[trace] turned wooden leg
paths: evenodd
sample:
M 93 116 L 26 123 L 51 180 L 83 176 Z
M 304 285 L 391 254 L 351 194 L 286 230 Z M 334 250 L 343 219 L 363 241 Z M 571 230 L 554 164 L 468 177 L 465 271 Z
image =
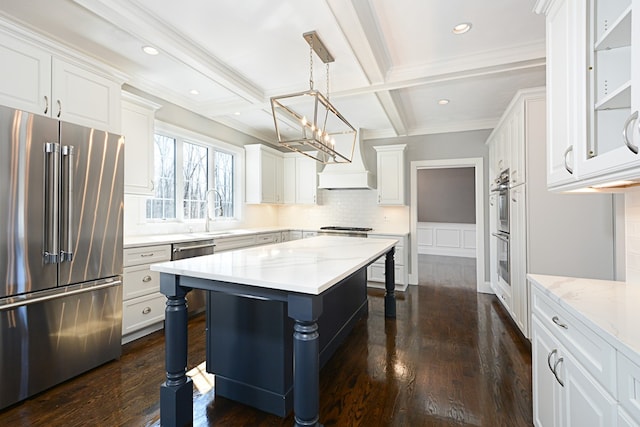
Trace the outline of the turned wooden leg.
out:
M 167 295 L 165 326 L 165 350 L 166 382 L 161 385 L 160 396 L 160 417 L 162 426 L 179 427 L 191 425 L 193 420 L 193 393 L 192 380 L 186 376 L 188 341 L 188 317 L 186 300 L 185 296 L 188 291 L 176 284 L 173 288 L 173 295 Z M 161 284 L 164 279 L 177 281 L 174 275 L 168 275 L 161 278 Z
M 385 317 L 390 318 L 395 318 L 396 316 L 395 280 L 395 267 L 394 262 L 395 246 L 390 251 L 386 253 L 385 260 Z
M 323 427 L 319 422 L 319 337 L 317 321 L 322 311 L 322 298 L 317 296 L 290 295 L 288 303 L 289 316 L 295 321 L 293 334 L 294 370 L 294 407 L 295 427 Z

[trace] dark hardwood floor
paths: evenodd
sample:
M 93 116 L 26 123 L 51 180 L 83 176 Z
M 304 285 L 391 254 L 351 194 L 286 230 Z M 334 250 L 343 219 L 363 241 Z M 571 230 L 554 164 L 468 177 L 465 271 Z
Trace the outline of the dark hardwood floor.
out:
M 399 295 L 396 320 L 386 320 L 383 315 L 383 292 L 371 289 L 369 317 L 359 322 L 352 333 L 320 373 L 320 417 L 325 426 L 500 426 L 511 427 L 532 425 L 531 360 L 529 343 L 518 331 L 494 296 L 475 293 L 475 260 L 420 256 L 420 284 Z M 161 331 L 124 346 L 121 358 L 0 412 L 0 426 L 159 426 L 159 387 L 164 377 L 164 338 Z M 213 390 L 204 393 L 194 392 L 194 426 L 293 426 L 292 416 L 282 419 L 223 398 L 216 398 Z M 190 340 L 189 369 L 204 361 L 204 316 L 192 319 L 189 328 Z

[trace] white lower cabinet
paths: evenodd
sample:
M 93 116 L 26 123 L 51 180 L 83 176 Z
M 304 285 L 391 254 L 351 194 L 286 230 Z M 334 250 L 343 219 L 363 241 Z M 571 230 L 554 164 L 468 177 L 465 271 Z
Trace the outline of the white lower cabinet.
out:
M 640 367 L 622 354 L 618 353 L 617 358 L 617 373 L 618 399 L 620 403 L 619 416 L 619 420 L 623 420 L 622 425 L 640 426 Z
M 408 285 L 408 252 L 406 251 L 407 245 L 406 240 L 406 236 L 375 234 L 370 234 L 367 238 L 392 239 L 398 239 L 398 243 L 395 248 L 394 263 L 396 290 L 400 290 L 404 291 Z M 385 283 L 385 256 L 383 256 L 368 267 L 367 278 L 369 282 Z M 384 287 L 384 285 L 377 286 L 373 285 L 372 287 Z
M 171 257 L 171 245 L 157 245 L 145 247 L 130 248 L 124 249 L 123 289 L 123 298 L 122 343 L 126 343 L 139 338 L 149 333 L 162 328 L 165 315 L 165 309 L 166 297 L 160 293 L 160 282 L 159 273 L 150 270 L 150 265 L 158 262 L 169 261 Z
M 282 240 L 281 232 L 272 232 L 274 233 L 270 233 L 260 234 L 256 236 L 256 245 L 263 245 L 267 244 L 280 243 Z
M 562 427 L 585 426 L 610 427 L 638 426 L 640 414 L 640 381 L 640 368 L 621 354 L 593 330 L 535 287 L 532 292 L 532 353 L 533 411 L 534 425 L 538 427 Z
M 618 427 L 636 427 L 640 426 L 640 424 L 632 419 L 630 415 L 627 412 L 620 408 L 618 411 L 617 426 Z
M 569 351 L 543 326 L 538 318 L 534 314 L 533 319 L 533 356 L 534 424 L 539 427 L 582 426 L 598 426 L 602 427 L 615 426 L 617 414 L 617 403 L 613 396 L 609 393 L 595 380 Z

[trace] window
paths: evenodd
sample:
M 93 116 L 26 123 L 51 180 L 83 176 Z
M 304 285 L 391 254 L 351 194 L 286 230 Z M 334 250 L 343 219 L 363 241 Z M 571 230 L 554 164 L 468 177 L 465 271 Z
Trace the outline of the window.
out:
M 210 219 L 232 219 L 236 217 L 235 190 L 235 164 L 236 156 L 231 148 L 225 149 L 206 141 L 206 137 L 197 138 L 186 131 L 172 128 L 168 131 L 160 130 L 156 133 L 154 140 L 154 183 L 155 195 L 146 202 L 146 219 L 151 220 L 204 220 L 208 212 Z M 178 210 L 176 206 L 183 206 Z
M 154 137 L 154 182 L 155 194 L 153 198 L 147 201 L 147 218 L 152 219 L 158 219 L 175 218 L 175 146 L 176 140 L 166 136 L 156 134 Z

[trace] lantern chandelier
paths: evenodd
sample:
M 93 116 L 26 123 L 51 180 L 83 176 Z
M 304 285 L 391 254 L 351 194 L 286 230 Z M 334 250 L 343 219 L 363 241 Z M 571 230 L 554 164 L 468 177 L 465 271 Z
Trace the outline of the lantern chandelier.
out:
M 356 130 L 338 111 L 329 100 L 329 65 L 334 59 L 322 42 L 316 32 L 312 31 L 303 34 L 303 38 L 307 41 L 310 47 L 310 76 L 309 81 L 310 87 L 307 91 L 284 95 L 271 98 L 271 104 L 277 137 L 279 144 L 291 150 L 305 155 L 325 164 L 332 163 L 351 163 L 356 141 Z M 313 56 L 314 52 L 326 66 L 327 82 L 326 97 L 314 88 L 313 71 Z

